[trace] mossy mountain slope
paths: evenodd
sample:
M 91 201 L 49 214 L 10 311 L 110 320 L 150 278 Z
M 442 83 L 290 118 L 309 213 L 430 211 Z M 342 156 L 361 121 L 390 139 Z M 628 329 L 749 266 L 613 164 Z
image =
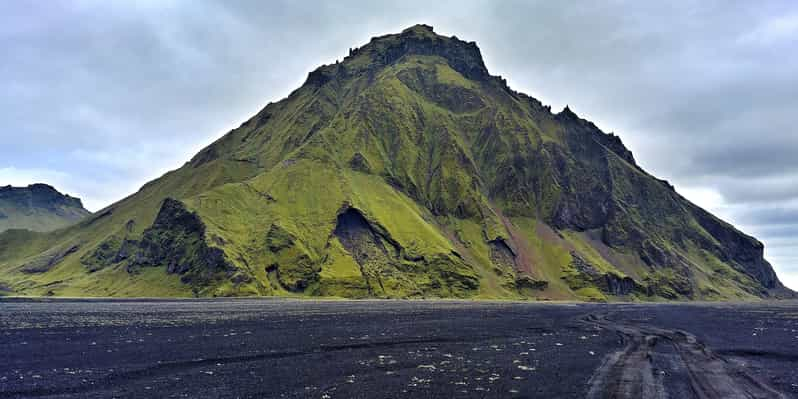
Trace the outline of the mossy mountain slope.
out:
M 35 231 L 50 231 L 70 225 L 90 214 L 83 206 L 80 199 L 62 194 L 49 185 L 39 183 L 30 185 L 26 187 L 14 187 L 10 186 L 0 187 L 0 232 L 11 229 L 25 229 Z
M 418 25 L 399 33 L 375 38 L 340 61 L 311 72 L 302 87 L 262 111 L 197 154 L 182 167 L 144 186 L 140 191 L 75 226 L 46 235 L 15 231 L 0 235 L 0 283 L 9 292 L 26 295 L 165 296 L 258 295 L 415 298 L 432 297 L 590 299 L 748 299 L 790 295 L 762 256 L 763 245 L 684 199 L 670 185 L 643 172 L 618 137 L 605 133 L 567 108 L 556 114 L 537 100 L 509 89 L 502 78 L 489 75 L 476 44 L 435 34 L 430 26 Z

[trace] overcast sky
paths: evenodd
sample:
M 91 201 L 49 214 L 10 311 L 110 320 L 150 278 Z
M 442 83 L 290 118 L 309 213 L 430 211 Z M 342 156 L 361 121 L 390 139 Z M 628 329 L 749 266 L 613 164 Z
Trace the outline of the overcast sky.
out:
M 245 120 L 269 102 L 279 100 L 299 86 L 314 67 L 343 58 L 349 48 L 364 45 L 372 36 L 397 32 L 414 23 L 432 24 L 438 33 L 476 41 L 492 74 L 505 76 L 512 88 L 529 94 L 558 110 L 568 104 L 577 114 L 620 136 L 646 170 L 675 184 L 679 192 L 765 242 L 767 256 L 785 283 L 798 290 L 798 133 L 794 119 L 798 113 L 798 2 L 728 1 L 626 2 L 480 1 L 474 2 L 402 1 L 395 4 L 341 1 L 312 4 L 289 1 L 185 1 L 119 2 L 0 1 L 0 186 L 47 182 L 68 193 L 82 198 L 89 210 L 97 210 L 137 190 L 143 183 L 179 166 L 201 148 Z

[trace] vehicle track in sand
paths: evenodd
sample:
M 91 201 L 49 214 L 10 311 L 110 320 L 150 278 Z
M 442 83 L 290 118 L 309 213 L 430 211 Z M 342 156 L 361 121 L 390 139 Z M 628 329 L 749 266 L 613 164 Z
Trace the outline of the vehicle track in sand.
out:
M 734 399 L 787 398 L 787 396 L 764 383 L 738 365 L 715 353 L 689 333 L 678 330 L 671 330 L 645 325 L 638 325 L 610 320 L 605 314 L 590 314 L 582 319 L 584 322 L 609 331 L 615 331 L 625 343 L 624 349 L 607 355 L 602 364 L 594 373 L 589 381 L 587 399 L 626 398 L 661 399 L 665 398 Z M 683 373 L 688 376 L 689 384 L 685 392 L 668 392 L 664 371 L 655 371 L 654 362 L 655 357 L 666 352 L 673 353 L 671 365 L 676 372 Z

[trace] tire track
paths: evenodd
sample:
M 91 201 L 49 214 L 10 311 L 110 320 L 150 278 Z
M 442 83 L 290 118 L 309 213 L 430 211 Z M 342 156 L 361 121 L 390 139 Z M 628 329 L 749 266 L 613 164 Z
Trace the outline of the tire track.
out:
M 623 349 L 607 356 L 602 364 L 590 378 L 587 399 L 624 398 L 663 399 L 668 397 L 667 388 L 653 370 L 652 359 L 658 344 L 671 345 L 678 355 L 679 367 L 684 369 L 690 380 L 690 386 L 696 399 L 753 399 L 788 398 L 783 393 L 779 392 L 714 352 L 696 339 L 693 335 L 683 331 L 665 329 L 649 326 L 641 326 L 611 321 L 604 315 L 595 315 L 591 314 L 581 319 L 586 323 L 618 333 L 626 344 Z

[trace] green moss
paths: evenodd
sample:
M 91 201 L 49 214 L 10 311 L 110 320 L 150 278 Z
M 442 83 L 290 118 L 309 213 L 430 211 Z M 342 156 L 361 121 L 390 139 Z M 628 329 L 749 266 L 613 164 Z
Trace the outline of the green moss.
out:
M 320 281 L 319 294 L 325 296 L 359 298 L 370 296 L 374 292 L 369 292 L 369 288 L 360 269 L 360 267 L 341 245 L 336 237 L 331 237 L 327 254 L 322 265 L 322 269 L 319 275 Z
M 451 68 L 444 62 L 435 64 L 435 72 L 437 81 L 443 84 L 463 87 L 469 89 L 474 89 L 476 85 L 471 81 L 465 78 L 459 73 Z
M 593 266 L 603 273 L 613 273 L 621 277 L 626 277 L 626 274 L 613 265 L 606 259 L 593 247 L 582 233 L 571 231 L 563 231 L 562 234 L 565 239 L 574 249 L 578 253 Z
M 592 301 L 599 301 L 603 302 L 608 300 L 607 296 L 596 288 L 594 287 L 587 287 L 581 288 L 575 291 L 577 296 L 581 299 Z
M 548 228 L 536 219 L 516 217 L 511 219 L 514 226 L 518 228 L 530 247 L 534 275 L 537 279 L 548 281 L 550 286 L 543 293 L 552 299 L 568 299 L 573 298 L 574 294 L 571 289 L 562 278 L 564 270 L 568 269 L 571 262 L 571 256 L 563 241 L 551 230 L 541 231 Z
M 478 297 L 486 299 L 511 298 L 517 295 L 514 289 L 514 281 L 515 272 L 493 263 L 490 257 L 490 250 L 488 246 L 486 236 L 493 240 L 497 235 L 486 234 L 486 227 L 473 220 L 450 217 L 445 222 L 452 234 L 454 241 L 460 244 L 460 248 L 455 249 L 461 252 L 468 262 L 475 265 L 474 269 L 480 275 L 480 287 Z
M 756 245 L 725 224 L 705 215 L 663 183 L 644 173 L 615 136 L 607 135 L 569 111 L 554 115 L 538 101 L 509 89 L 501 79 L 489 76 L 474 45 L 434 34 L 430 27 L 416 26 L 400 34 L 378 37 L 337 64 L 324 66 L 311 73 L 306 84 L 281 101 L 272 104 L 200 152 L 187 164 L 142 187 L 140 191 L 70 228 L 48 234 L 11 231 L 0 235 L 0 280 L 19 294 L 42 294 L 206 296 L 255 295 L 417 298 L 426 297 L 528 298 L 607 300 L 592 280 L 572 267 L 572 252 L 601 272 L 634 279 L 645 288 L 635 293 L 645 299 L 669 298 L 746 299 L 767 294 L 760 283 L 748 275 L 744 264 L 727 260 L 731 241 L 738 242 L 756 258 Z M 160 225 L 157 216 L 165 197 L 180 201 L 202 231 L 185 228 L 185 224 Z M 22 273 L 22 265 L 60 248 L 78 247 L 43 273 Z M 350 241 L 336 234 L 340 215 L 351 210 L 364 218 Z M 133 264 L 125 245 L 148 248 L 149 268 Z M 496 240 L 507 243 L 513 255 L 496 256 Z M 225 267 L 204 267 L 209 253 Z M 186 273 L 168 273 L 188 266 Z

